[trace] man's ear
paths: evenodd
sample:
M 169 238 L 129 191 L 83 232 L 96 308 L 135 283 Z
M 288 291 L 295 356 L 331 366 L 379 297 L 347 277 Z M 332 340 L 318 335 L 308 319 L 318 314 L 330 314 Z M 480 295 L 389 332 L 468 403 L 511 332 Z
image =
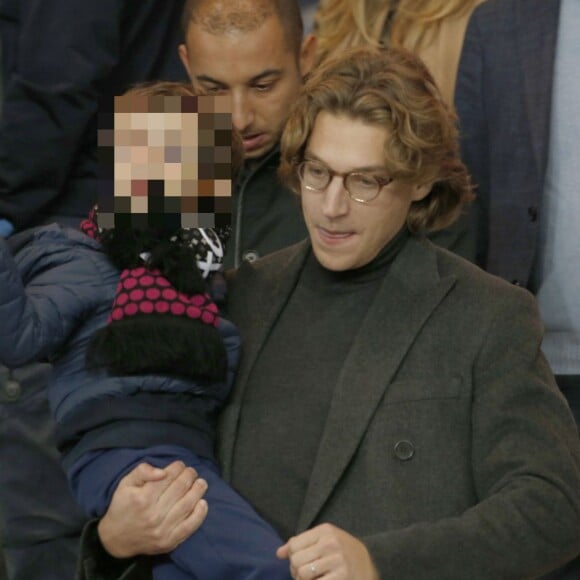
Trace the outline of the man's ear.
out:
M 191 73 L 189 64 L 188 53 L 186 44 L 180 44 L 178 47 L 178 51 L 179 57 L 186 70 L 188 75 L 191 80 Z
M 419 201 L 423 199 L 431 192 L 434 182 L 429 182 L 427 183 L 413 186 L 412 201 Z
M 303 78 L 311 72 L 314 66 L 318 42 L 317 37 L 312 34 L 308 34 L 304 39 L 301 44 L 299 64 L 300 66 L 300 71 Z

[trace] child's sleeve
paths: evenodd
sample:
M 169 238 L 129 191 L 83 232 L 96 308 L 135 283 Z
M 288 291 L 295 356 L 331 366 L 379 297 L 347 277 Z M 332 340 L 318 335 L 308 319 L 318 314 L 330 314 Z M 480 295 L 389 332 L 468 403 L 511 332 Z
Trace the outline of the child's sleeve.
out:
M 88 310 L 92 308 L 98 295 L 98 283 L 99 277 L 92 260 L 79 249 L 68 247 L 56 247 L 49 253 L 44 251 L 38 260 L 45 260 L 45 264 L 38 263 L 31 271 L 30 279 L 21 279 L 17 264 L 6 242 L 0 238 L 0 363 L 13 367 L 40 360 L 50 360 L 52 356 L 68 339 Z

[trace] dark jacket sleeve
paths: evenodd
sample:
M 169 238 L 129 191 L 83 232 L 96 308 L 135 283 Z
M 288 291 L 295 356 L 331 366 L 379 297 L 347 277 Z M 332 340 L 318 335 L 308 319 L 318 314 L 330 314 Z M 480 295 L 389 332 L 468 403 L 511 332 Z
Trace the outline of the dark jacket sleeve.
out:
M 43 359 L 49 359 L 63 345 L 86 314 L 100 300 L 99 289 L 100 276 L 87 252 L 81 249 L 53 244 L 50 265 L 40 268 L 30 280 L 21 280 L 17 265 L 5 241 L 0 238 L 0 321 L 0 363 L 12 368 Z
M 0 124 L 0 217 L 7 218 L 20 230 L 31 224 L 37 213 L 53 203 L 61 194 L 72 172 L 96 172 L 96 166 L 78 168 L 76 161 L 83 147 L 96 148 L 96 134 L 88 134 L 95 126 L 100 84 L 117 62 L 119 41 L 118 37 L 121 0 L 78 1 L 72 0 L 18 0 L 11 38 L 10 61 L 5 68 L 3 115 Z
M 116 559 L 109 555 L 101 544 L 98 534 L 98 520 L 91 520 L 85 526 L 81 537 L 76 580 L 152 580 L 151 565 L 151 559 L 146 557 L 123 559 Z
M 363 538 L 382 575 L 402 580 L 476 578 L 480 580 L 535 578 L 564 564 L 580 553 L 580 453 L 577 430 L 570 412 L 558 391 L 541 350 L 542 328 L 534 298 L 525 291 L 509 294 L 497 310 L 493 321 L 484 329 L 485 339 L 473 367 L 474 395 L 472 406 L 471 460 L 477 503 L 460 515 L 417 524 Z

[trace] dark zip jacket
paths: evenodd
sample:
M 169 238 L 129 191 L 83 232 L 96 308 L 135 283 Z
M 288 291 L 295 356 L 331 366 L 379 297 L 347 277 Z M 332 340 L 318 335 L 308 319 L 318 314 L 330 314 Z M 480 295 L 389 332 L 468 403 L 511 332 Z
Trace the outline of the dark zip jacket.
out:
M 252 262 L 265 255 L 294 244 L 308 236 L 302 213 L 299 197 L 283 185 L 278 178 L 277 171 L 280 161 L 280 150 L 277 146 L 252 166 L 246 165 L 233 196 L 232 235 L 226 252 L 224 268 L 238 267 L 244 260 Z

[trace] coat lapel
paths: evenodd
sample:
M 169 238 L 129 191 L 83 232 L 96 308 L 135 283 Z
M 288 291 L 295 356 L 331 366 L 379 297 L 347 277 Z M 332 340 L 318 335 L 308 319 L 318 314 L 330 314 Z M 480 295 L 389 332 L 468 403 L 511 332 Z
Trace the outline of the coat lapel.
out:
M 535 158 L 542 177 L 545 173 L 549 140 L 553 78 L 560 4 L 560 0 L 526 0 L 528 1 L 515 3 L 516 40 L 524 78 L 524 93 Z
M 437 271 L 435 253 L 429 243 L 411 238 L 394 262 L 364 320 L 341 372 L 333 397 L 332 403 L 298 524 L 298 532 L 310 527 L 339 480 L 358 447 L 377 407 L 407 352 L 421 328 L 430 315 L 454 284 L 455 278 L 441 279 Z
M 226 480 L 230 480 L 234 446 L 237 434 L 241 407 L 248 380 L 257 358 L 274 324 L 291 295 L 296 285 L 310 246 L 307 240 L 286 251 L 287 260 L 275 261 L 276 267 L 267 269 L 267 278 L 262 270 L 247 265 L 241 267 L 253 270 L 239 275 L 240 283 L 235 282 L 231 292 L 231 299 L 228 305 L 228 312 L 241 331 L 243 356 L 236 380 L 235 388 L 221 416 L 218 456 L 221 460 L 223 475 Z M 248 295 L 248 293 L 255 293 L 258 288 L 260 297 Z M 254 304 L 256 308 L 248 309 L 248 305 Z

